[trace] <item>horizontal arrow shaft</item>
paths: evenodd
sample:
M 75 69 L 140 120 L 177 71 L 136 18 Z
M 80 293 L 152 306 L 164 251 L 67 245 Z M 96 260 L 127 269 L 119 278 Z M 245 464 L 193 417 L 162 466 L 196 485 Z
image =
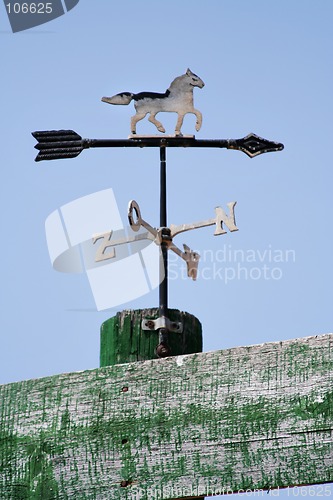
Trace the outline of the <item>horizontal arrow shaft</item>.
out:
M 221 148 L 241 150 L 252 157 L 265 152 L 274 151 L 279 151 L 284 148 L 283 144 L 266 140 L 252 134 L 253 139 L 251 144 L 243 143 L 246 138 L 242 139 L 197 139 L 190 137 L 142 137 L 126 139 L 82 139 L 82 148 L 121 147 L 159 147 L 163 146 L 168 147 L 177 147 L 216 148 Z M 246 149 L 259 149 L 252 153 Z M 260 143 L 259 139 L 266 142 Z
M 220 139 L 199 139 L 183 137 L 172 137 L 168 138 L 158 137 L 148 137 L 146 138 L 114 139 L 83 139 L 82 144 L 83 148 L 120 147 L 137 147 L 141 148 L 146 147 L 159 147 L 163 146 L 170 147 L 200 147 L 205 148 L 209 147 L 222 148 L 227 148 L 232 146 L 232 140 Z

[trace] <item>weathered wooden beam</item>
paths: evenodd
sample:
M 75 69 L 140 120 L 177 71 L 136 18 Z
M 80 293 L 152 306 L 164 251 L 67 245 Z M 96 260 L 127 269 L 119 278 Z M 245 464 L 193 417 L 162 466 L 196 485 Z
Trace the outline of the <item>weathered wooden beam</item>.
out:
M 0 386 L 0 500 L 43 499 L 163 499 L 208 495 L 229 490 L 263 489 L 333 481 L 333 389 L 332 385 L 333 351 L 333 334 L 300 339 L 120 365 Z

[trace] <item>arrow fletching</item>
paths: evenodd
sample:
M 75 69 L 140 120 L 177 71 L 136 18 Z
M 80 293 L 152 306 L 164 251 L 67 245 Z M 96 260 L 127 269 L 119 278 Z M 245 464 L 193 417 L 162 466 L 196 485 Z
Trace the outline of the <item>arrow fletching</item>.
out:
M 34 147 L 40 151 L 34 161 L 62 159 L 65 158 L 73 158 L 78 156 L 82 151 L 84 149 L 82 137 L 72 130 L 60 130 L 56 131 L 37 131 L 32 133 L 32 135 L 38 142 Z

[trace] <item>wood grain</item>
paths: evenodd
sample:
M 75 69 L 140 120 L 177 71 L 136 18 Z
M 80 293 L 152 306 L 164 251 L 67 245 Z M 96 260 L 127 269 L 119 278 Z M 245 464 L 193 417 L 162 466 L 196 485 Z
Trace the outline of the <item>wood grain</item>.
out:
M 0 496 L 2 500 L 47 499 L 162 499 L 209 495 L 224 490 L 266 489 L 298 484 L 313 484 L 333 481 L 333 388 L 332 384 L 333 350 L 333 334 L 300 339 L 119 365 L 0 386 Z

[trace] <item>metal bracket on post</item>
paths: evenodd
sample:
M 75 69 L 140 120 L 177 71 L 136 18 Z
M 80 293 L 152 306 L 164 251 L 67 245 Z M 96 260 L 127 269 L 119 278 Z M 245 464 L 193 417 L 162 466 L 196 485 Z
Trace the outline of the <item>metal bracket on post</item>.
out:
M 154 331 L 162 329 L 165 329 L 170 332 L 181 333 L 183 332 L 183 323 L 175 321 L 170 321 L 168 317 L 163 316 L 156 319 L 143 319 L 141 326 L 142 330 Z
M 156 353 L 159 358 L 163 358 L 167 357 L 171 355 L 171 349 L 169 345 L 168 338 L 170 332 L 181 333 L 183 332 L 183 323 L 175 321 L 170 321 L 170 319 L 165 316 L 161 316 L 155 320 L 151 319 L 143 319 L 141 326 L 142 330 L 154 331 L 158 331 L 159 335 L 159 343 L 156 347 Z

